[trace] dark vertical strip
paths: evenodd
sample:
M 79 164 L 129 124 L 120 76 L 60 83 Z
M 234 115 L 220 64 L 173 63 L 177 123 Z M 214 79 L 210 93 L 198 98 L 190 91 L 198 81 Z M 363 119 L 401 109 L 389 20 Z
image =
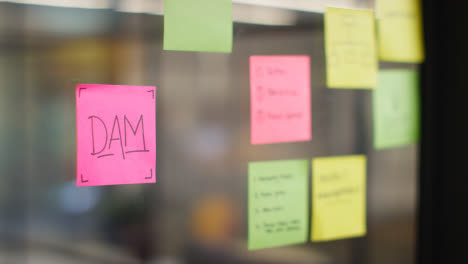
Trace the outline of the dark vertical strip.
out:
M 465 206 L 468 200 L 466 181 L 468 175 L 466 171 L 466 157 L 468 126 L 468 120 L 466 116 L 468 112 L 466 76 L 466 64 L 468 60 L 468 35 L 464 33 L 464 25 L 468 25 L 468 17 L 462 7 L 456 4 L 463 2 L 427 0 L 423 2 L 423 11 L 425 32 L 426 54 L 426 61 L 422 67 L 422 129 L 420 174 L 418 251 L 418 263 L 430 264 L 437 263 L 468 263 L 468 251 L 466 247 L 468 243 L 468 216 Z

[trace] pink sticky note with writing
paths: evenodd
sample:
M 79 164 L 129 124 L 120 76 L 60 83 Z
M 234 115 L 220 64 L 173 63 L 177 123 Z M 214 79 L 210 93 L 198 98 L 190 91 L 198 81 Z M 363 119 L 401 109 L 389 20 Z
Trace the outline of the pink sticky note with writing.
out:
M 77 134 L 77 186 L 115 185 L 120 184 L 155 183 L 156 179 L 156 121 L 155 117 L 156 87 L 142 86 L 79 84 L 76 90 Z
M 303 141 L 311 140 L 310 66 L 310 60 L 308 56 L 250 56 L 250 63 L 251 107 L 251 144 L 263 144 Z

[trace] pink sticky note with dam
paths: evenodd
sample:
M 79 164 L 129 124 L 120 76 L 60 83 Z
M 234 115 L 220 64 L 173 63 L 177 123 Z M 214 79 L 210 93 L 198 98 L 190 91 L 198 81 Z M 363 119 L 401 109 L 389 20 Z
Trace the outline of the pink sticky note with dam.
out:
M 156 183 L 156 121 L 155 117 L 156 87 L 142 86 L 79 84 L 76 89 L 77 133 L 77 186 L 87 186 L 150 183 Z
M 255 145 L 260 144 L 305 141 L 311 140 L 311 119 L 310 86 L 310 61 L 308 56 L 250 56 L 250 63 L 251 107 L 251 143 Z

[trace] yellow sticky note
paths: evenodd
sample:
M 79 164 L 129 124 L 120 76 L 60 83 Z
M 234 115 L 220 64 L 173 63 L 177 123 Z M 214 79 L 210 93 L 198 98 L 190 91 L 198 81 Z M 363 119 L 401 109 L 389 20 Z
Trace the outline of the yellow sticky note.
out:
M 334 8 L 327 8 L 325 15 L 325 47 L 327 71 L 327 86 L 330 88 L 343 88 L 366 89 L 375 88 L 377 81 L 377 76 L 378 64 L 376 46 L 375 33 L 374 12 L 370 11 L 353 10 Z
M 311 237 L 311 241 L 324 241 L 363 236 L 366 234 L 366 156 L 360 155 L 354 156 L 344 156 L 317 158 L 312 160 L 312 214 Z
M 417 63 L 424 61 L 424 49 L 422 29 L 421 7 L 420 0 L 377 0 L 378 28 L 379 58 L 384 61 L 398 62 Z

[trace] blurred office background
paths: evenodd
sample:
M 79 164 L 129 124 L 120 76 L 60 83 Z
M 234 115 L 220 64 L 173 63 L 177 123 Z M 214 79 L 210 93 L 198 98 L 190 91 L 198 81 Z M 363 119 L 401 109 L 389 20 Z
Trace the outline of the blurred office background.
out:
M 371 0 L 328 1 L 296 0 L 233 0 L 234 38 L 232 54 L 163 51 L 163 0 L 24 0 L 0 2 L 0 263 L 69 263 L 73 264 L 110 263 L 260 263 L 387 264 L 416 262 L 418 145 L 379 151 L 373 149 L 371 92 L 363 90 L 334 90 L 326 89 L 323 24 L 323 10 L 326 3 L 337 7 L 374 8 Z M 247 162 L 252 161 L 302 158 L 363 153 L 368 156 L 368 233 L 365 237 L 331 242 L 313 243 L 247 252 Z M 77 83 L 145 85 L 157 86 L 157 184 L 76 188 L 76 135 L 74 90 Z M 311 59 L 312 119 L 312 141 L 295 143 L 254 146 L 250 145 L 249 55 L 307 54 Z M 416 65 L 381 64 L 381 68 L 417 68 Z

